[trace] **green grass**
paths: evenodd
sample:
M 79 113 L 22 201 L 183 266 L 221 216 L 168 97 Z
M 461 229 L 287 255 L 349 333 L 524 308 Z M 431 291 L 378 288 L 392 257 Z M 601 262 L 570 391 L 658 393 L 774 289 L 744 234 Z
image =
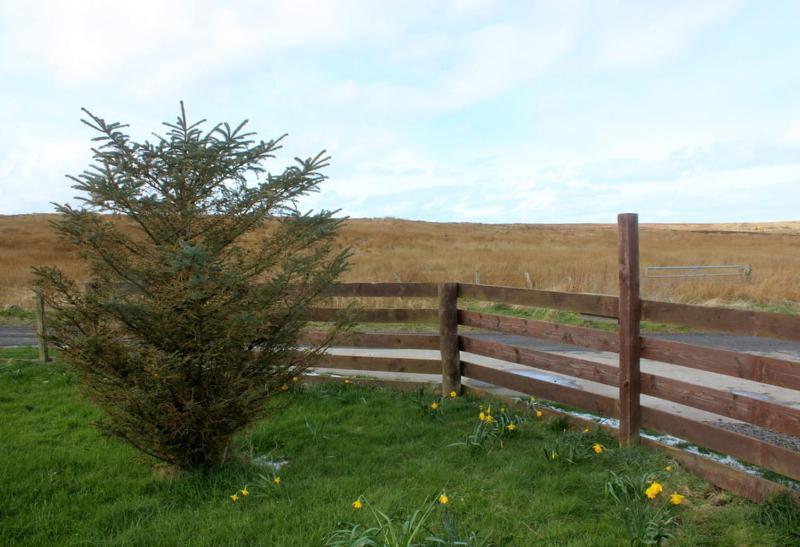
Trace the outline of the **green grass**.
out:
M 522 307 L 499 303 L 490 304 L 470 302 L 466 305 L 467 309 L 489 313 L 504 315 L 568 325 L 592 328 L 613 332 L 618 332 L 618 326 L 615 322 L 597 321 L 587 319 L 580 314 L 572 312 L 539 308 Z M 640 328 L 643 333 L 683 333 L 696 332 L 698 330 L 683 326 L 659 323 L 643 320 L 640 324 Z
M 745 302 L 746 309 L 752 309 L 758 311 L 795 315 L 800 314 L 800 304 L 789 301 L 784 301 L 780 302 L 771 302 L 767 303 L 751 302 Z
M 656 473 L 670 494 L 674 489 L 687 495 L 674 545 L 783 545 L 797 521 L 783 503 L 765 512 L 759 506 L 720 492 L 682 470 L 659 453 L 643 449 L 618 450 L 602 431 L 572 431 L 566 441 L 559 425 L 528 415 L 514 438 L 476 450 L 452 446 L 474 428 L 480 401 L 463 398 L 445 401 L 442 414 L 428 412 L 431 394 L 403 394 L 356 384 L 329 383 L 284 395 L 273 415 L 237 439 L 243 454 L 290 462 L 278 472 L 283 482 L 275 486 L 268 471 L 239 462 L 210 472 L 162 477 L 153 462 L 117 441 L 100 436 L 91 425 L 100 415 L 81 398 L 74 376 L 58 364 L 35 364 L 36 350 L 0 350 L 0 490 L 0 545 L 319 545 L 341 520 L 373 525 L 367 510 L 355 511 L 350 504 L 361 495 L 388 514 L 404 518 L 444 489 L 450 504 L 436 507 L 430 522 L 434 531 L 441 531 L 444 513 L 454 518 L 463 536 L 472 531 L 496 545 L 619 545 L 627 543 L 618 509 L 604 497 L 604 486 L 610 472 L 631 474 Z M 577 464 L 547 461 L 542 451 L 566 442 L 579 443 L 584 455 Z M 228 497 L 247 484 L 251 496 L 233 505 Z M 583 450 L 597 441 L 609 448 L 599 455 Z M 663 470 L 669 463 L 676 468 L 673 474 Z
M 36 318 L 35 313 L 31 310 L 26 310 L 16 306 L 10 306 L 0 310 L 0 326 L 34 326 L 36 323 Z
M 0 363 L 7 363 L 19 360 L 23 364 L 28 361 L 38 359 L 38 349 L 34 347 L 13 347 L 9 348 L 0 348 Z

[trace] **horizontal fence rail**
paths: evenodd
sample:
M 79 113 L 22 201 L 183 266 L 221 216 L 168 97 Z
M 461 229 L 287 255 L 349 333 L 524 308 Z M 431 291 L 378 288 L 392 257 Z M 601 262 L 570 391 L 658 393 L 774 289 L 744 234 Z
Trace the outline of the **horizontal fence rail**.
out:
M 548 352 L 491 341 L 483 340 L 463 335 L 459 337 L 461 349 L 466 352 L 511 362 L 535 368 L 614 386 L 618 386 L 618 371 L 617 367 L 577 358 L 560 355 Z
M 740 392 L 721 390 L 643 372 L 641 376 L 641 393 L 738 420 L 792 435 L 800 435 L 800 410 L 758 398 L 755 396 Z
M 548 322 L 463 310 L 458 310 L 458 321 L 460 325 L 486 329 L 512 334 L 528 336 L 539 339 L 548 340 L 603 351 L 618 352 L 619 346 L 618 336 L 614 333 L 597 329 L 564 325 Z
M 644 406 L 642 410 L 642 425 L 716 451 L 732 456 L 800 481 L 800 452 L 795 451 L 711 424 L 694 420 L 672 413 Z M 566 385 L 557 384 L 462 360 L 462 373 L 466 377 L 575 407 L 582 410 L 615 418 L 619 416 L 619 407 L 617 399 Z
M 573 406 L 591 412 L 615 418 L 619 416 L 618 400 L 614 398 L 600 395 L 563 385 L 557 384 L 470 362 L 463 359 L 461 363 L 463 376 L 509 389 L 538 396 L 542 398 Z
M 556 309 L 607 317 L 618 317 L 618 298 L 614 296 L 583 293 L 572 293 L 520 288 L 458 283 L 458 297 L 541 308 Z
M 404 308 L 392 309 L 382 308 L 380 309 L 363 309 L 356 312 L 357 317 L 361 322 L 368 323 L 402 323 L 427 322 L 432 323 L 437 321 L 439 312 L 435 309 L 402 309 Z M 338 315 L 342 310 L 338 308 L 312 308 L 306 316 L 306 320 L 321 322 L 335 321 Z
M 366 356 L 326 354 L 313 366 L 324 368 L 386 372 L 439 374 L 441 370 L 440 360 Z
M 686 367 L 773 385 L 800 390 L 800 362 L 726 350 L 643 336 L 641 357 L 658 361 L 680 365 Z
M 339 347 L 364 348 L 399 349 L 439 349 L 439 335 L 421 334 L 369 333 L 354 333 L 341 335 L 334 340 L 334 346 Z M 303 334 L 300 342 L 306 344 L 319 344 L 328 339 L 328 333 L 321 331 L 310 331 Z
M 340 283 L 329 288 L 324 294 L 325 296 L 338 297 L 418 297 L 433 298 L 437 297 L 437 284 L 433 283 Z
M 743 335 L 766 337 L 795 341 L 800 341 L 800 316 L 767 312 L 763 312 L 714 307 L 707 307 L 646 300 L 642 300 L 642 319 L 660 323 L 666 323 Z
M 800 410 L 745 394 L 716 389 L 645 372 L 641 374 L 641 393 L 774 430 L 791 435 L 800 435 Z M 618 386 L 618 367 L 587 360 L 492 341 L 488 341 L 462 335 L 460 339 L 463 351 L 552 372 L 612 386 Z
M 642 413 L 642 425 L 656 431 L 663 432 L 707 448 L 723 453 L 786 476 L 800 481 L 800 452 L 777 446 L 743 434 L 738 433 L 707 423 L 695 421 L 682 416 L 643 406 Z

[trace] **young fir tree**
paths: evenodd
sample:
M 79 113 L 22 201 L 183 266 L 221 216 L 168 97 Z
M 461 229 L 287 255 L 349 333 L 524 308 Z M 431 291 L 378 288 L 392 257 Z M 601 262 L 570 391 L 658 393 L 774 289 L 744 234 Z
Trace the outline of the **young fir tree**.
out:
M 56 268 L 36 268 L 36 288 L 55 311 L 50 335 L 80 379 L 88 394 L 106 413 L 102 429 L 150 455 L 183 468 L 208 467 L 231 457 L 233 435 L 264 415 L 266 401 L 310 365 L 327 346 L 337 330 L 348 325 L 345 315 L 331 331 L 328 340 L 307 350 L 298 350 L 298 339 L 307 323 L 305 312 L 347 268 L 348 251 L 337 251 L 333 240 L 340 223 L 331 212 L 301 214 L 296 199 L 319 188 L 328 159 L 323 152 L 271 176 L 262 165 L 279 147 L 281 139 L 257 142 L 239 125 L 218 124 L 208 131 L 200 129 L 205 120 L 189 124 L 182 103 L 180 116 L 156 142 L 133 143 L 120 123 L 109 123 L 85 110 L 90 119 L 82 121 L 98 132 L 92 167 L 73 180 L 85 195 L 82 208 L 55 205 L 62 218 L 53 223 L 63 240 L 75 246 L 89 268 L 91 280 L 87 285 L 75 283 Z

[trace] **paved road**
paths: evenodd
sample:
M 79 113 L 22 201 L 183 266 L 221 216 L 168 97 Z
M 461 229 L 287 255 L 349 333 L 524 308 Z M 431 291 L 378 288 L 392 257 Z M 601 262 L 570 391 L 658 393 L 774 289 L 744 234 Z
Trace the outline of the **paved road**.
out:
M 800 361 L 800 342 L 794 342 L 763 338 L 720 334 L 654 334 L 650 336 L 705 346 L 722 348 L 735 351 L 769 355 L 785 359 Z M 597 354 L 596 350 L 589 349 L 521 336 L 487 332 L 485 333 L 471 333 L 473 336 L 546 351 Z M 35 346 L 37 342 L 35 329 L 28 326 L 0 326 L 0 347 L 27 346 Z
M 706 385 L 800 409 L 800 392 L 770 385 L 649 360 L 642 360 L 641 367 L 643 371 L 681 380 L 697 385 Z M 716 334 L 663 334 L 650 335 L 689 343 L 769 356 L 800 362 L 800 343 L 753 337 Z M 735 420 L 659 399 L 643 396 L 642 403 L 649 406 L 760 437 L 789 448 L 800 450 L 800 438 L 779 434 Z M 473 362 L 542 380 L 613 397 L 617 396 L 618 388 L 473 354 L 463 356 Z M 618 365 L 618 358 L 616 354 L 520 336 L 486 332 L 469 334 L 473 336 L 580 358 L 614 366 Z M 354 348 L 333 348 L 330 352 L 338 354 L 383 356 L 388 357 L 410 357 L 439 360 L 438 350 L 389 350 Z M 36 344 L 35 331 L 29 327 L 0 327 L 0 346 L 30 346 Z M 465 383 L 471 383 L 497 393 L 510 394 L 507 390 L 465 378 Z M 422 381 L 434 381 L 430 375 L 403 375 L 404 378 Z M 370 376 L 392 378 L 397 374 L 370 372 Z M 336 370 L 337 375 L 349 372 Z M 360 376 L 365 373 L 352 371 Z
M 33 328 L 25 326 L 0 326 L 0 347 L 27 346 L 33 346 L 37 345 L 37 339 L 35 331 Z

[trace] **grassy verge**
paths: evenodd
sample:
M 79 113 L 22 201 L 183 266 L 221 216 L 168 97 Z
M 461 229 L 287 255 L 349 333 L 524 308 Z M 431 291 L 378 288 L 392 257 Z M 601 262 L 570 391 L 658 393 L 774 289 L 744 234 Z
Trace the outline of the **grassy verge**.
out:
M 490 303 L 471 301 L 460 301 L 460 307 L 468 310 L 549 322 L 560 324 L 593 328 L 613 332 L 618 331 L 618 326 L 615 322 L 605 321 L 594 321 L 578 313 L 540 308 L 534 308 L 498 303 Z M 417 333 L 438 332 L 438 324 L 434 323 L 364 323 L 359 326 L 358 330 L 366 332 L 394 332 Z M 698 332 L 697 329 L 692 329 L 688 327 L 642 321 L 641 326 L 642 333 L 683 333 Z M 459 331 L 464 332 L 477 332 L 483 329 L 460 326 Z M 310 323 L 310 329 L 319 328 L 325 328 L 326 323 Z
M 36 323 L 36 317 L 34 311 L 23 309 L 17 306 L 11 306 L 4 309 L 0 309 L 0 326 L 34 326 Z
M 568 325 L 599 329 L 611 332 L 618 332 L 618 325 L 612 321 L 597 321 L 589 319 L 580 314 L 572 312 L 539 308 L 531 308 L 498 303 L 484 303 L 468 302 L 466 308 L 471 310 L 549 322 Z M 642 321 L 640 326 L 642 333 L 681 333 L 698 332 L 697 330 L 682 326 Z
M 794 506 L 779 502 L 765 509 L 713 489 L 658 453 L 643 449 L 617 450 L 602 431 L 563 431 L 564 421 L 537 418 L 533 407 L 513 434 L 470 448 L 451 444 L 465 442 L 476 428 L 479 406 L 491 403 L 463 398 L 443 400 L 440 408 L 431 411 L 432 395 L 397 393 L 356 384 L 330 383 L 306 389 L 297 386 L 273 404 L 273 414 L 237 440 L 240 448 L 250 462 L 289 462 L 279 469 L 241 462 L 203 474 L 164 474 L 153 462 L 114 440 L 102 438 L 90 424 L 100 415 L 80 398 L 74 377 L 59 364 L 45 366 L 33 363 L 35 350 L 1 350 L 0 355 L 0 439 L 0 483 L 4 494 L 0 512 L 0 545 L 41 545 L 85 543 L 108 545 L 320 545 L 344 521 L 374 527 L 370 505 L 400 522 L 444 491 L 448 504 L 433 503 L 428 524 L 432 534 L 465 538 L 471 533 L 492 545 L 619 545 L 628 541 L 623 512 L 604 492 L 612 476 L 657 480 L 664 485 L 664 497 L 676 491 L 685 496 L 685 504 L 674 508 L 676 545 L 781 545 L 792 539 Z M 359 511 L 351 506 L 357 498 L 370 504 Z M 590 449 L 597 442 L 607 447 L 600 454 Z M 239 494 L 236 504 L 229 496 Z

